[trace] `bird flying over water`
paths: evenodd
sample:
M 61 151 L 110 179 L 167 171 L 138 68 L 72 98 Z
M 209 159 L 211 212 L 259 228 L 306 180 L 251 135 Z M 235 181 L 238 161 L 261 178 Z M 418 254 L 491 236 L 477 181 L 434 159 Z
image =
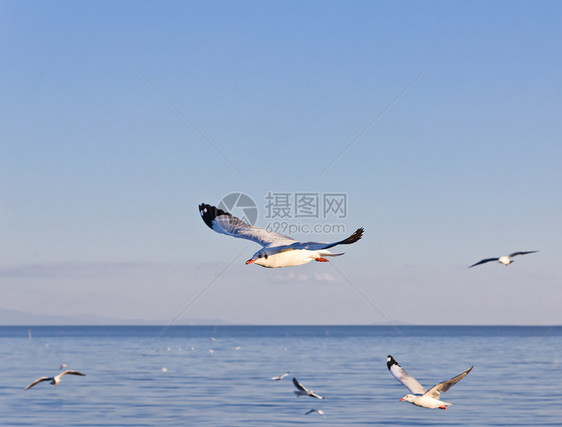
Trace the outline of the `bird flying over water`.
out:
M 318 413 L 320 415 L 325 415 L 324 411 L 322 410 L 315 409 L 311 409 L 304 414 L 307 415 L 308 415 L 312 413 Z
M 50 381 L 50 384 L 54 385 L 58 385 L 60 382 L 62 377 L 69 374 L 74 375 L 85 376 L 85 374 L 72 370 L 66 370 L 57 375 L 53 377 L 41 377 L 37 379 L 25 388 L 24 390 L 27 390 L 39 383 L 45 381 Z
M 293 378 L 292 380 L 297 390 L 294 390 L 294 393 L 298 396 L 296 397 L 304 396 L 308 396 L 313 397 L 319 399 L 324 399 L 326 398 L 317 394 L 312 390 L 309 390 L 298 382 L 296 378 Z
M 290 372 L 287 372 L 279 376 L 273 377 L 270 379 L 273 380 L 278 381 L 282 380 L 287 376 L 288 376 Z
M 214 231 L 234 237 L 253 241 L 261 245 L 262 249 L 255 253 L 252 258 L 248 260 L 246 264 L 254 263 L 264 267 L 275 268 L 301 265 L 314 260 L 320 262 L 329 262 L 325 257 L 330 257 L 343 255 L 343 253 L 333 253 L 327 250 L 337 245 L 355 243 L 362 237 L 364 230 L 360 227 L 352 235 L 345 239 L 334 243 L 308 242 L 300 242 L 281 234 L 250 225 L 226 212 L 208 204 L 200 204 L 199 210 L 203 220 Z
M 520 255 L 524 255 L 539 252 L 537 251 L 522 251 L 518 252 L 515 252 L 505 256 L 502 256 L 498 258 L 490 258 L 484 259 L 468 267 L 469 268 L 489 262 L 496 261 L 497 261 L 507 266 L 513 262 L 515 262 L 510 258 Z
M 393 376 L 410 390 L 414 394 L 407 394 L 399 401 L 405 401 L 421 407 L 433 409 L 436 408 L 445 409 L 453 404 L 446 402 L 440 400 L 440 392 L 446 392 L 451 387 L 465 377 L 473 369 L 473 365 L 467 370 L 451 379 L 437 384 L 427 390 L 413 377 L 408 374 L 395 360 L 390 354 L 387 358 L 387 367 Z

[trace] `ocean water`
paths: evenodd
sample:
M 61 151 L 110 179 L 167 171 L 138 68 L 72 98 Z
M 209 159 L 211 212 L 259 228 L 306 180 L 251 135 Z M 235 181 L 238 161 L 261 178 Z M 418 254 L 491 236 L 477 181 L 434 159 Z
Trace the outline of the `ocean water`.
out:
M 188 326 L 172 327 L 143 352 L 163 328 L 145 326 L 33 327 L 0 327 L 0 355 L 2 363 L 0 385 L 0 424 L 12 426 L 95 426 L 99 425 L 170 426 L 270 426 L 306 425 L 345 426 L 349 425 L 448 426 L 535 426 L 562 425 L 562 327 L 400 327 L 399 331 L 383 326 L 222 326 L 218 327 Z M 443 400 L 454 403 L 447 411 L 420 408 L 398 400 L 408 391 L 387 371 L 386 358 L 390 353 L 405 369 L 427 387 L 458 374 L 474 364 L 473 372 L 442 396 Z M 63 361 L 70 368 L 85 372 L 86 377 L 66 376 L 57 387 L 42 382 L 26 392 L 24 387 L 40 376 L 57 374 Z M 291 379 L 294 375 L 306 386 L 325 396 L 325 400 L 294 396 Z M 292 373 L 281 382 L 268 379 L 286 371 Z M 325 416 L 305 413 L 312 408 L 324 410 Z

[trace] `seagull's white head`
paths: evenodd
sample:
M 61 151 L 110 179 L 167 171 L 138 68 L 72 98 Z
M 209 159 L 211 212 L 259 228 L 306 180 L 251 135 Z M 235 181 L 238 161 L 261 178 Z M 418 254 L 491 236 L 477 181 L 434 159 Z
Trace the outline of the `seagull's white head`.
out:
M 411 394 L 406 394 L 402 399 L 401 397 L 400 401 L 406 401 L 412 403 L 415 397 L 415 396 Z
M 268 257 L 268 255 L 264 249 L 262 249 L 254 254 L 252 258 L 245 262 L 246 265 L 254 263 L 264 266 L 266 261 Z

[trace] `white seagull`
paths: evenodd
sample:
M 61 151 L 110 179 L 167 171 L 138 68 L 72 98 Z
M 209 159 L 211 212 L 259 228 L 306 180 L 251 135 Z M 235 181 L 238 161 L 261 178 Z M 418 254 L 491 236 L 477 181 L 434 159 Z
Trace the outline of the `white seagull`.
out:
M 315 393 L 314 392 L 313 390 L 309 390 L 305 387 L 300 384 L 296 379 L 297 378 L 292 378 L 293 383 L 297 389 L 293 392 L 298 396 L 296 397 L 304 396 L 308 396 L 313 397 L 319 399 L 324 399 L 326 398 Z
M 343 253 L 333 253 L 327 250 L 337 245 L 355 243 L 361 238 L 364 231 L 361 227 L 346 239 L 332 243 L 308 242 L 300 242 L 281 234 L 250 225 L 226 212 L 208 204 L 201 204 L 198 209 L 205 223 L 216 232 L 239 238 L 247 239 L 260 244 L 263 248 L 254 254 L 245 264 L 255 263 L 264 267 L 275 268 L 302 265 L 311 261 L 328 262 L 325 257 L 330 257 L 343 255 Z
M 25 388 L 24 390 L 27 390 L 39 383 L 45 381 L 50 381 L 50 384 L 54 385 L 58 385 L 60 382 L 62 377 L 68 374 L 74 375 L 85 376 L 85 374 L 72 370 L 66 370 L 57 375 L 53 377 L 42 377 L 37 379 Z
M 273 380 L 278 381 L 282 380 L 287 376 L 288 376 L 290 372 L 287 372 L 279 376 L 273 377 L 270 379 Z
M 420 407 L 428 408 L 432 409 L 436 408 L 445 409 L 453 404 L 439 400 L 440 396 L 440 392 L 446 392 L 451 387 L 465 377 L 473 368 L 472 365 L 468 370 L 449 380 L 437 384 L 427 390 L 414 378 L 407 373 L 395 360 L 390 354 L 387 358 L 387 367 L 394 377 L 408 388 L 414 394 L 407 394 L 399 401 L 406 401 Z
M 539 252 L 537 251 L 521 251 L 519 252 L 515 252 L 505 256 L 502 256 L 498 258 L 490 258 L 484 259 L 468 267 L 469 268 L 489 262 L 496 261 L 497 261 L 507 266 L 513 262 L 514 262 L 511 258 L 518 255 L 522 255 L 534 253 Z

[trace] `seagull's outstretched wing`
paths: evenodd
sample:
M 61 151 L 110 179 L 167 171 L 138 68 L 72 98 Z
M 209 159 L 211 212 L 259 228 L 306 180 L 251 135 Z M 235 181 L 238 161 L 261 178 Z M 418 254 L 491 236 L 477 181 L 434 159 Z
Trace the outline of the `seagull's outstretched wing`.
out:
M 295 391 L 295 394 L 300 395 L 306 395 L 319 399 L 324 399 L 326 398 L 315 393 L 311 390 L 309 390 L 298 382 L 295 377 L 294 379 L 293 377 L 293 383 L 295 386 L 299 391 Z
M 61 378 L 62 377 L 69 374 L 71 375 L 75 375 L 84 376 L 86 375 L 82 373 L 74 370 L 67 370 L 57 375 L 57 377 Z
M 275 245 L 289 245 L 296 242 L 295 240 L 287 236 L 277 233 L 268 231 L 258 227 L 252 226 L 224 211 L 208 204 L 199 204 L 199 210 L 202 218 L 207 225 L 216 232 L 228 235 L 233 237 L 247 239 L 255 242 L 265 247 L 275 243 Z
M 303 392 L 307 393 L 310 391 L 307 389 L 298 382 L 296 378 L 293 378 L 292 381 L 295 387 L 299 390 Z
M 290 245 L 290 249 L 320 250 L 332 248 L 332 247 L 343 244 L 351 244 L 356 242 L 361 239 L 361 238 L 365 230 L 361 227 L 355 231 L 352 235 L 345 239 L 334 243 L 307 242 L 296 242 Z
M 323 415 L 325 414 L 323 410 L 313 409 L 311 409 L 304 414 L 307 415 L 308 415 L 312 413 L 318 413 L 319 415 Z
M 319 399 L 325 399 L 325 397 L 319 395 L 312 391 L 308 391 L 308 396 L 313 397 Z
M 37 379 L 25 388 L 24 390 L 27 390 L 31 388 L 37 384 L 44 381 L 49 381 L 53 379 L 54 378 L 48 377 L 42 377 Z
M 289 372 L 287 372 L 279 376 L 273 377 L 272 376 L 271 380 L 275 380 L 277 381 L 282 380 L 287 376 L 289 375 Z
M 510 257 L 510 258 L 518 255 L 523 255 L 533 253 L 539 252 L 537 251 L 521 251 L 519 252 L 515 252 L 507 256 Z
M 472 268 L 472 267 L 476 266 L 489 262 L 493 261 L 497 261 L 500 259 L 498 258 L 487 258 L 489 259 L 484 259 L 468 267 L 468 268 Z
M 442 382 L 434 386 L 428 390 L 425 394 L 426 395 L 439 400 L 440 392 L 446 392 L 451 387 L 467 376 L 469 372 L 473 369 L 473 365 L 470 368 L 462 373 L 451 379 L 447 381 Z
M 408 374 L 395 360 L 391 355 L 388 355 L 387 360 L 387 366 L 392 375 L 399 381 L 409 389 L 412 393 L 417 394 L 422 394 L 426 392 L 426 389 L 413 377 Z

